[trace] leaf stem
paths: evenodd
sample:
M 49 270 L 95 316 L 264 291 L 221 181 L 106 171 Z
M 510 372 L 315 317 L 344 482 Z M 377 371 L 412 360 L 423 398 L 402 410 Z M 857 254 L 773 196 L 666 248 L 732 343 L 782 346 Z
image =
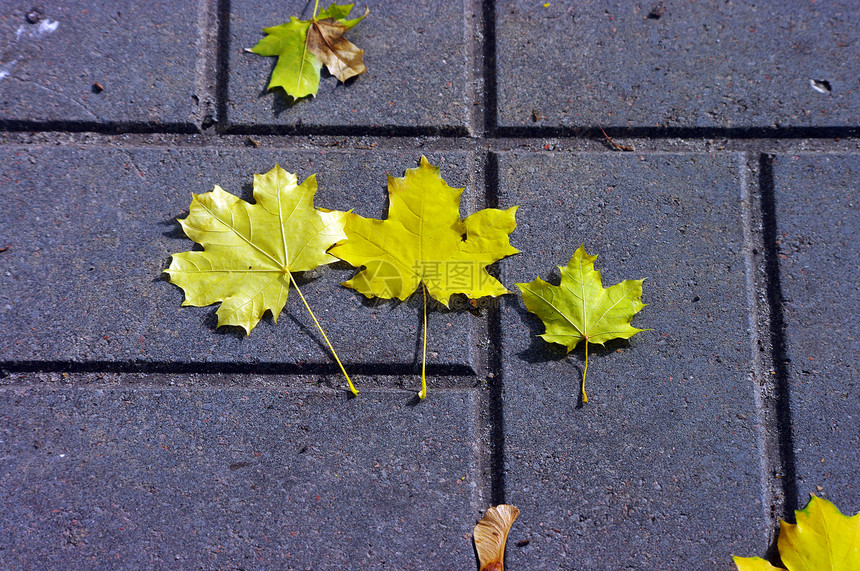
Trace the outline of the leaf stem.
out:
M 317 319 L 309 306 L 298 285 L 295 279 L 289 271 L 287 271 L 291 282 L 292 283 L 313 320 L 327 344 L 334 358 L 339 366 L 349 385 L 351 391 L 354 395 L 358 395 L 358 393 L 345 369 L 337 355 L 333 347 Z
M 316 0 L 312 18 L 312 20 L 316 20 L 317 11 L 319 2 L 319 0 Z
M 587 371 L 588 363 L 588 340 L 586 337 L 585 342 L 585 362 L 582 381 L 582 395 L 583 403 L 587 403 L 588 399 L 585 390 L 585 380 Z
M 424 313 L 423 332 L 424 337 L 423 340 L 422 369 L 421 378 L 422 386 L 421 390 L 418 394 L 419 399 L 423 400 L 426 396 L 427 390 L 425 370 L 426 372 L 426 361 L 427 339 L 427 295 L 426 286 L 422 281 L 422 288 Z

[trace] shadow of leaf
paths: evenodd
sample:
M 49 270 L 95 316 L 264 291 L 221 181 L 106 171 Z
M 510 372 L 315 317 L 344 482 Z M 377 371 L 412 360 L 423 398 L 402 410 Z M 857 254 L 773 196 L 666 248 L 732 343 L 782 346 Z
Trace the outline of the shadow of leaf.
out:
M 180 239 L 187 239 L 187 238 L 179 222 L 180 219 L 187 218 L 190 212 L 186 209 L 182 214 L 163 220 L 158 223 L 161 226 L 168 227 L 168 230 L 162 232 L 162 235 L 169 238 Z

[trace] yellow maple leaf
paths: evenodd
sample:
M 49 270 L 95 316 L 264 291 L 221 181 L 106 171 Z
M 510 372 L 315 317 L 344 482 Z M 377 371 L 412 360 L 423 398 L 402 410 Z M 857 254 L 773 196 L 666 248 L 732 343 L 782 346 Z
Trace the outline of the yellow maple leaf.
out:
M 422 362 L 422 387 L 419 398 L 426 396 L 424 365 L 426 361 L 426 293 L 448 307 L 451 294 L 461 293 L 473 298 L 506 294 L 508 290 L 485 270 L 486 266 L 502 258 L 520 252 L 510 244 L 509 235 L 516 227 L 515 216 L 517 206 L 506 210 L 483 209 L 462 220 L 458 211 L 463 188 L 451 188 L 440 176 L 438 167 L 432 166 L 422 155 L 418 168 L 408 169 L 402 178 L 388 177 L 389 207 L 387 220 L 365 218 L 351 212 L 344 215 L 346 240 L 337 244 L 328 252 L 363 270 L 343 284 L 369 297 L 406 300 L 421 285 L 425 301 L 425 357 Z
M 851 517 L 842 514 L 834 504 L 825 499 L 812 495 L 805 509 L 795 511 L 796 525 L 780 520 L 780 531 L 777 544 L 781 558 L 788 571 L 860 571 L 860 512 Z M 739 571 L 768 571 L 781 569 L 758 557 L 750 558 L 733 557 Z
M 254 174 L 254 203 L 249 203 L 217 186 L 213 191 L 193 196 L 188 218 L 178 220 L 187 236 L 203 246 L 203 250 L 173 253 L 171 265 L 165 270 L 171 282 L 185 291 L 183 306 L 206 306 L 221 302 L 217 314 L 219 327 L 225 325 L 242 327 L 248 335 L 268 310 L 275 322 L 286 304 L 290 287 L 295 289 L 329 347 L 353 393 L 357 392 L 321 326 L 308 305 L 293 275 L 338 261 L 325 250 L 343 238 L 343 212 L 315 208 L 314 201 L 317 185 L 315 174 L 298 185 L 297 176 L 276 165 L 268 174 Z

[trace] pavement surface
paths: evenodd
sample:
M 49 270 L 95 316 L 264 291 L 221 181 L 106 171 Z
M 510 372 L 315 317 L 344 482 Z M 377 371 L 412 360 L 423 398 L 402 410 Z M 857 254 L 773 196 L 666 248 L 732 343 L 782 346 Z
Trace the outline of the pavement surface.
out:
M 346 36 L 364 50 L 368 73 L 342 84 L 324 72 L 317 97 L 295 102 L 265 89 L 275 60 L 248 53 L 265 27 L 312 14 L 313 2 L 216 0 L 95 3 L 76 0 L 35 4 L 0 1 L 0 495 L 0 569 L 478 569 L 470 531 L 489 505 L 512 503 L 522 511 L 508 539 L 507 569 L 733 569 L 732 555 L 776 557 L 776 529 L 814 494 L 831 499 L 846 515 L 860 511 L 860 329 L 856 320 L 860 296 L 860 14 L 854 2 L 513 1 L 367 1 L 371 14 Z M 590 350 L 587 404 L 579 401 L 583 348 L 569 354 L 537 337 L 544 329 L 516 294 L 471 305 L 462 297 L 429 312 L 428 398 L 419 403 L 422 319 L 420 295 L 400 304 L 373 303 L 338 284 L 355 273 L 344 262 L 305 273 L 299 283 L 362 393 L 352 399 L 311 319 L 294 295 L 276 325 L 269 315 L 250 333 L 216 327 L 215 308 L 181 307 L 183 294 L 163 276 L 172 253 L 193 248 L 175 220 L 187 215 L 191 197 L 217 185 L 250 200 L 252 175 L 279 165 L 303 178 L 318 174 L 317 205 L 384 218 L 387 175 L 400 176 L 424 154 L 453 187 L 464 187 L 462 215 L 487 207 L 519 207 L 512 243 L 523 252 L 499 262 L 493 270 L 507 287 L 540 276 L 552 282 L 579 244 L 596 255 L 604 286 L 644 277 L 644 308 L 632 321 L 646 332 Z

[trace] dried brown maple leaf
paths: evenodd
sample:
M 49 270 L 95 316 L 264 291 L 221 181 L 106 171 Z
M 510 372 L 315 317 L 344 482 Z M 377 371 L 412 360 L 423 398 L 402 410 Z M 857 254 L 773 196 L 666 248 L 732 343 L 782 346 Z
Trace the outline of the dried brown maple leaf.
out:
M 511 526 L 518 516 L 520 511 L 515 506 L 505 504 L 494 507 L 490 507 L 474 529 L 473 536 L 480 564 L 480 571 L 503 571 L 506 540 Z

